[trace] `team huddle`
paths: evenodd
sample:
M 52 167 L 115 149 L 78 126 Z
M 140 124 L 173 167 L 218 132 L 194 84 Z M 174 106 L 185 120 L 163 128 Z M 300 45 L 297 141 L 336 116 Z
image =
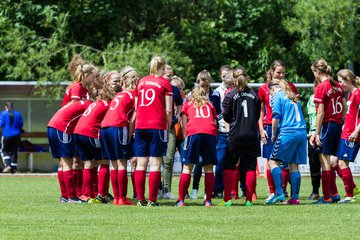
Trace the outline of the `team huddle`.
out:
M 194 178 L 190 197 L 197 198 L 197 190 L 203 167 L 205 189 L 204 206 L 213 206 L 212 197 L 223 197 L 222 206 L 232 206 L 232 200 L 239 197 L 239 184 L 246 199 L 245 206 L 251 206 L 256 196 L 256 177 L 257 157 L 262 156 L 268 159 L 267 179 L 270 193 L 264 204 L 278 203 L 298 205 L 301 180 L 299 165 L 306 164 L 307 141 L 312 179 L 313 191 L 309 197 L 316 205 L 336 202 L 347 203 L 355 201 L 355 194 L 360 193 L 353 180 L 348 163 L 354 161 L 360 146 L 360 89 L 360 79 L 347 69 L 339 71 L 337 75 L 338 82 L 333 79 L 330 66 L 323 60 L 316 61 L 311 67 L 314 74 L 314 94 L 308 102 L 310 129 L 308 134 L 298 92 L 295 85 L 285 80 L 285 64 L 279 60 L 274 61 L 266 75 L 266 82 L 256 91 L 247 85 L 250 78 L 243 67 L 231 68 L 228 64 L 220 68 L 221 84 L 215 91 L 210 88 L 212 77 L 205 69 L 197 75 L 195 86 L 187 96 L 184 92 L 184 83 L 179 77 L 175 76 L 163 57 L 155 55 L 150 62 L 150 75 L 138 79 L 135 69 L 128 66 L 121 70 L 103 73 L 94 65 L 75 55 L 69 65 L 69 70 L 74 80 L 66 90 L 61 108 L 54 115 L 48 124 L 47 133 L 53 158 L 58 159 L 58 179 L 61 193 L 60 202 L 75 203 L 106 203 L 112 201 L 117 205 L 159 206 L 158 198 L 175 198 L 171 193 L 171 181 L 175 150 L 179 149 L 182 165 L 176 206 L 184 207 L 193 172 Z M 131 164 L 131 178 L 136 204 L 127 197 L 128 177 L 127 166 L 129 160 Z M 341 201 L 336 185 L 336 170 L 344 183 L 346 195 Z M 148 197 L 145 198 L 146 174 L 148 170 Z M 318 194 L 320 183 L 320 168 L 323 197 Z M 287 183 L 291 184 L 291 195 L 286 194 Z M 111 181 L 113 196 L 108 192 Z M 162 185 L 162 164 L 164 168 L 164 180 Z M 260 140 L 264 143 L 261 154 Z M 348 92 L 347 101 L 344 92 Z

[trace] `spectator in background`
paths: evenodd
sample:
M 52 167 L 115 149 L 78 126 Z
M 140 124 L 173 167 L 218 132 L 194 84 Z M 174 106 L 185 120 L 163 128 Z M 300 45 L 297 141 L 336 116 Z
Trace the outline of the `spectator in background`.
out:
M 173 94 L 173 103 L 172 101 L 173 108 L 172 123 L 169 132 L 169 136 L 167 148 L 166 155 L 163 160 L 164 171 L 163 178 L 163 190 L 158 194 L 158 198 L 172 199 L 176 199 L 176 197 L 172 195 L 171 190 L 172 176 L 173 172 L 174 160 L 176 149 L 175 123 L 176 124 L 180 122 L 180 114 L 183 102 L 183 100 L 179 89 L 175 86 L 171 85 Z M 170 65 L 165 65 L 165 70 L 163 76 L 167 80 L 171 81 L 173 75 L 173 71 Z
M 176 141 L 176 147 L 178 150 L 180 155 L 180 159 L 184 158 L 183 157 L 184 152 L 183 149 L 183 142 L 184 140 L 182 135 L 181 122 L 177 122 L 174 127 L 175 131 Z M 178 88 L 180 91 L 181 96 L 184 101 L 186 94 L 184 90 L 185 88 L 185 84 L 184 82 L 181 78 L 177 76 L 173 76 L 171 79 L 171 85 L 172 85 Z
M 315 147 L 310 144 L 308 144 L 308 154 L 310 169 L 311 181 L 312 187 L 313 189 L 311 194 L 309 195 L 308 200 L 318 200 L 320 197 L 319 192 L 321 176 L 321 165 L 319 157 L 319 153 L 317 152 Z M 309 130 L 308 137 L 310 141 L 311 135 L 315 135 L 316 125 L 316 109 L 314 101 L 314 94 L 312 94 L 309 99 L 307 105 L 307 110 L 309 118 Z M 316 88 L 319 83 L 320 82 L 316 81 L 314 83 L 314 93 L 316 90 Z
M 227 145 L 227 140 L 229 129 L 226 123 L 221 115 L 220 115 L 218 123 L 217 151 L 217 156 L 218 162 L 215 168 L 215 184 L 213 197 L 223 198 L 223 192 L 224 188 L 223 181 L 223 177 L 224 171 L 223 162 L 225 158 L 226 147 Z M 222 111 L 222 103 L 224 99 L 227 90 L 233 88 L 234 84 L 232 73 L 232 69 L 230 65 L 225 65 L 220 68 L 220 75 L 222 82 L 219 87 L 213 91 L 216 92 L 220 95 L 220 106 Z
M 165 69 L 164 72 L 163 77 L 169 80 L 170 81 L 174 74 L 172 67 L 169 65 L 165 65 Z
M 15 173 L 17 168 L 18 152 L 21 140 L 21 130 L 23 126 L 23 120 L 20 112 L 14 110 L 13 104 L 9 99 L 5 104 L 5 109 L 2 113 L 1 111 L 0 126 L 2 129 L 1 146 L 2 146 L 1 150 L 1 154 L 5 167 L 2 173 Z

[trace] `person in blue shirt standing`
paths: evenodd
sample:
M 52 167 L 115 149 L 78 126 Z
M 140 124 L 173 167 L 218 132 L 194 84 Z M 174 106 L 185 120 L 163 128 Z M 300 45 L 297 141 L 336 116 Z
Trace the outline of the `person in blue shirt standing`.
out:
M 2 173 L 15 173 L 17 168 L 18 149 L 20 145 L 21 139 L 21 130 L 23 126 L 23 120 L 21 114 L 17 111 L 14 110 L 12 102 L 8 100 L 5 104 L 5 110 L 1 112 L 0 119 L 0 127 L 2 128 L 1 147 L 1 154 L 5 167 Z
M 307 142 L 306 123 L 301 108 L 300 102 L 295 94 L 294 94 L 286 81 L 279 79 L 272 79 L 269 83 L 269 91 L 272 97 L 270 102 L 272 107 L 272 136 L 271 141 L 275 143 L 270 158 L 270 166 L 276 189 L 276 194 L 265 202 L 267 204 L 273 204 L 277 202 L 281 202 L 285 200 L 285 198 L 282 186 L 282 173 L 280 167 L 281 162 L 289 164 L 290 168 L 291 190 L 291 198 L 283 204 L 299 205 L 299 200 L 298 199 L 301 182 L 301 176 L 299 170 L 299 164 L 306 164 L 306 152 Z

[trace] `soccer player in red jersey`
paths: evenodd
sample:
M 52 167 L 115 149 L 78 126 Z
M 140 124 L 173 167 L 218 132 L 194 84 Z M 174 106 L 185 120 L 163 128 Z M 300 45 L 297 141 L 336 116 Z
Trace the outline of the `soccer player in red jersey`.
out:
M 215 109 L 208 99 L 206 91 L 199 86 L 196 86 L 191 93 L 190 99 L 184 105 L 181 113 L 182 121 L 182 129 L 185 140 L 184 147 L 185 152 L 184 157 L 182 160 L 183 166 L 183 170 L 180 178 L 179 187 L 179 198 L 175 205 L 180 207 L 185 206 L 184 199 L 191 180 L 191 173 L 195 164 L 199 164 L 199 156 L 202 157 L 205 174 L 205 188 L 206 198 L 203 204 L 207 207 L 213 206 L 211 201 L 214 188 L 214 180 L 213 166 L 217 164 L 216 146 L 217 128 L 217 115 Z
M 160 56 L 154 56 L 150 63 L 150 75 L 139 80 L 135 89 L 135 114 L 136 118 L 135 127 L 135 155 L 137 158 L 137 163 L 135 175 L 135 181 L 138 203 L 139 206 L 158 206 L 157 195 L 161 179 L 161 166 L 163 158 L 166 154 L 168 131 L 171 125 L 172 117 L 172 89 L 169 81 L 162 77 L 166 63 L 164 58 Z M 145 189 L 145 182 L 147 166 L 150 160 L 149 187 L 149 201 L 147 202 L 144 195 Z
M 234 70 L 233 76 L 237 83 L 237 87 L 229 92 L 225 97 L 223 103 L 223 117 L 226 122 L 230 124 L 230 128 L 224 164 L 224 206 L 231 206 L 231 191 L 233 184 L 234 170 L 240 158 L 240 163 L 239 168 L 241 172 L 239 177 L 242 177 L 246 187 L 246 206 L 252 206 L 252 199 L 256 186 L 256 173 L 257 157 L 260 151 L 258 122 L 260 115 L 260 109 L 261 103 L 255 91 L 248 87 L 248 83 L 249 77 L 243 75 L 243 71 Z
M 48 124 L 47 130 L 47 134 L 53 158 L 59 159 L 58 177 L 61 193 L 61 202 L 82 202 L 76 195 L 75 188 L 75 180 L 72 172 L 73 166 L 73 159 L 75 156 L 75 146 L 73 138 L 73 131 L 78 121 L 82 114 L 91 103 L 91 101 L 77 101 L 75 102 L 70 102 L 55 113 Z
M 108 181 L 106 181 L 106 172 L 108 172 L 109 166 L 108 161 L 104 161 L 101 154 L 100 131 L 101 122 L 109 107 L 109 104 L 115 93 L 110 85 L 104 85 L 102 89 L 99 91 L 99 95 L 96 100 L 91 104 L 89 106 L 79 119 L 74 131 L 74 137 L 77 151 L 81 159 L 84 163 L 83 181 L 85 193 L 79 198 L 82 200 L 91 203 L 106 203 L 105 195 L 108 193 Z M 94 174 L 92 174 L 93 168 L 97 167 L 96 161 L 100 162 L 101 168 L 98 176 Z M 98 177 L 98 195 L 95 200 L 94 183 L 94 177 Z
M 67 88 L 63 99 L 62 106 L 66 105 L 68 102 L 73 101 L 85 100 L 88 99 L 88 91 L 93 82 L 99 78 L 99 71 L 94 65 L 86 63 L 80 56 L 76 54 L 73 57 L 68 67 L 71 75 L 73 76 L 74 80 Z
M 104 156 L 111 161 L 111 169 L 110 174 L 112 187 L 114 194 L 114 205 L 134 205 L 130 200 L 126 198 L 128 181 L 127 172 L 127 161 L 134 156 L 132 147 L 133 143 L 132 137 L 134 130 L 134 120 L 133 115 L 135 98 L 133 89 L 134 89 L 137 79 L 137 75 L 135 71 L 132 67 L 125 67 L 120 74 L 121 92 L 118 92 L 112 100 L 109 108 L 103 120 L 101 125 L 102 151 Z
M 63 99 L 62 106 L 64 106 L 71 101 L 76 101 L 89 99 L 88 91 L 90 87 L 95 86 L 100 74 L 98 69 L 93 65 L 88 63 L 77 54 L 75 54 L 72 59 L 68 66 L 70 73 L 74 80 L 67 88 Z M 76 188 L 77 196 L 81 197 L 82 191 L 81 189 L 82 185 L 82 163 L 78 157 L 75 157 L 74 161 L 73 172 L 75 179 Z M 60 176 L 58 175 L 61 179 L 61 172 L 59 172 Z M 60 163 L 60 169 L 62 163 Z
M 272 108 L 270 102 L 270 95 L 268 85 L 269 80 L 274 79 L 285 79 L 285 64 L 280 60 L 274 60 L 270 67 L 270 68 L 266 75 L 266 83 L 261 86 L 258 91 L 258 96 L 261 102 L 261 108 L 259 124 L 259 128 L 262 142 L 263 142 L 263 149 L 262 156 L 268 160 L 266 164 L 269 164 L 269 159 L 271 153 L 274 145 L 271 141 L 272 133 Z M 267 200 L 273 197 L 275 193 L 275 185 L 273 181 L 272 176 L 269 165 L 266 173 L 269 189 L 270 194 Z M 285 194 L 286 192 L 286 186 L 289 179 L 289 171 L 288 167 L 282 166 L 283 186 Z M 294 93 L 299 97 L 299 93 L 294 84 L 288 81 L 288 83 Z
M 311 144 L 320 147 L 320 160 L 322 168 L 322 185 L 323 197 L 312 203 L 317 204 L 325 204 L 335 202 L 340 200 L 340 197 L 337 191 L 335 180 L 334 167 L 331 167 L 330 162 L 330 155 L 336 156 L 337 150 L 339 144 L 343 119 L 344 119 L 346 112 L 346 101 L 344 95 L 344 91 L 341 85 L 332 79 L 332 70 L 325 60 L 321 59 L 314 62 L 311 67 L 315 80 L 320 82 L 316 89 L 314 97 L 314 102 L 316 105 L 317 114 L 315 135 L 311 136 Z M 333 189 L 331 194 L 330 188 Z
M 345 121 L 342 132 L 338 151 L 337 156 L 339 159 L 339 166 L 341 170 L 342 179 L 344 183 L 346 193 L 346 197 L 339 202 L 342 203 L 348 203 L 353 201 L 354 193 L 359 193 L 359 190 L 355 186 L 355 185 L 351 171 L 349 167 L 349 163 L 354 161 L 356 157 L 360 147 L 360 120 L 360 78 L 355 75 L 352 71 L 347 69 L 342 69 L 337 74 L 338 80 L 341 85 L 345 91 L 349 93 L 348 97 L 347 104 L 348 109 L 346 113 Z

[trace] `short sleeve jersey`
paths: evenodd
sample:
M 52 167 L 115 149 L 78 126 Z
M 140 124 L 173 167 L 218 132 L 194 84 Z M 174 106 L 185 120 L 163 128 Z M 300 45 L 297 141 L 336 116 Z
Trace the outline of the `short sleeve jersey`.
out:
M 270 94 L 268 88 L 268 82 L 259 87 L 258 96 L 262 104 L 263 103 L 264 103 L 265 109 L 265 114 L 263 122 L 264 125 L 271 125 L 272 123 L 272 108 L 270 102 Z M 293 83 L 289 82 L 287 82 L 295 95 L 299 96 L 299 93 L 296 87 Z
M 74 133 L 77 134 L 90 137 L 93 138 L 99 138 L 100 134 L 100 129 L 103 118 L 108 110 L 110 101 L 98 100 L 96 100 L 96 101 L 89 105 L 89 106 L 80 118 L 75 128 Z
M 217 136 L 217 127 L 214 121 L 217 119 L 216 111 L 212 104 L 208 101 L 203 107 L 195 107 L 192 101 L 187 101 L 184 105 L 181 114 L 188 116 L 188 121 L 186 127 L 186 136 L 190 136 L 196 134 L 202 134 L 200 133 L 207 134 Z
M 110 104 L 110 106 L 106 114 L 105 115 L 101 125 L 102 128 L 107 127 L 124 127 L 129 125 L 129 121 L 134 109 L 134 104 L 135 100 L 134 95 L 134 91 L 122 91 L 117 94 L 113 99 Z
M 64 106 L 69 102 L 73 100 L 83 100 L 87 98 L 88 91 L 87 89 L 83 87 L 81 83 L 72 83 L 66 91 L 63 99 L 62 106 Z
M 341 136 L 342 139 L 348 140 L 349 136 L 353 133 L 355 129 L 360 123 L 360 89 L 356 89 L 353 93 L 351 93 L 348 99 L 347 103 L 348 109 L 346 115 L 345 122 L 343 128 L 343 130 Z M 356 142 L 360 142 L 360 135 L 356 138 Z
M 326 80 L 317 86 L 316 91 L 314 97 L 314 102 L 316 105 L 317 112 L 318 110 L 318 105 L 320 104 L 324 104 L 324 108 L 325 114 L 323 120 L 323 124 L 330 121 L 340 124 L 342 124 L 342 112 L 343 108 L 342 104 L 342 100 L 344 97 L 344 91 L 341 85 L 337 82 L 336 83 L 336 91 L 333 91 L 331 85 L 330 80 Z
M 226 95 L 223 102 L 223 116 L 224 120 L 230 124 L 230 129 L 228 138 L 228 142 L 234 144 L 248 145 L 260 142 L 259 141 L 258 131 L 259 131 L 258 123 L 260 115 L 260 110 L 261 104 L 259 99 L 255 91 L 247 87 L 245 90 L 240 92 L 235 88 Z
M 167 126 L 165 97 L 173 95 L 171 86 L 169 81 L 161 76 L 157 77 L 151 75 L 143 78 L 138 82 L 135 91 L 135 95 L 138 99 L 137 98 L 136 114 L 136 118 L 135 129 L 154 129 L 165 130 L 169 127 Z
M 279 126 L 280 132 L 301 132 L 306 131 L 306 124 L 304 116 L 302 112 L 301 107 L 300 100 L 296 103 L 292 102 L 287 96 L 284 91 L 280 90 L 273 95 L 273 103 L 272 108 L 273 115 L 279 115 L 280 119 Z
M 71 102 L 64 106 L 56 112 L 49 122 L 47 127 L 52 127 L 60 131 L 64 132 L 68 134 L 72 134 L 77 123 L 80 117 L 81 117 L 83 113 L 92 102 L 90 101 L 77 101 L 75 102 Z

